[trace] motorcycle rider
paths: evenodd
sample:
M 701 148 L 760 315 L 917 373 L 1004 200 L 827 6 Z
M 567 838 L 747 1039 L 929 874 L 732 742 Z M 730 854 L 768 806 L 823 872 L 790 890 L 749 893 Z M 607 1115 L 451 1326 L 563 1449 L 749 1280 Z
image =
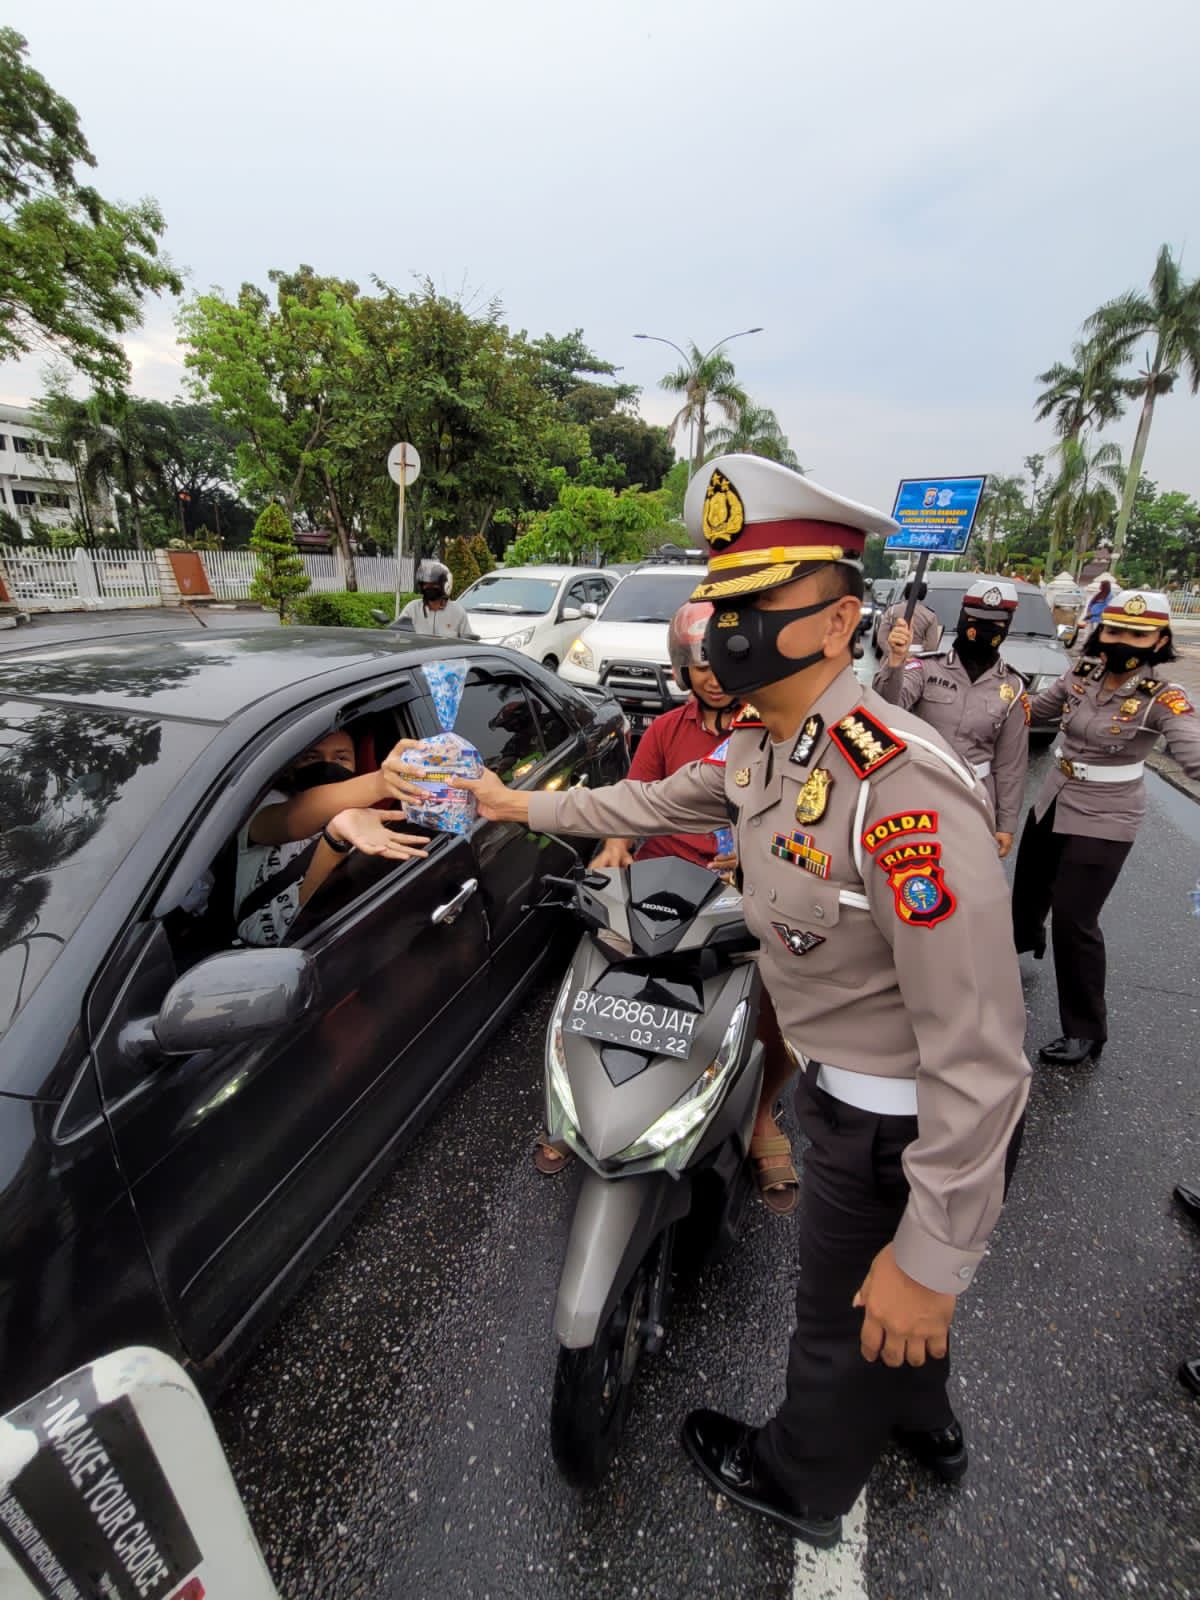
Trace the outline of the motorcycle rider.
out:
M 1031 708 L 1022 677 L 998 654 L 1018 604 L 1017 590 L 1011 581 L 984 579 L 973 582 L 964 593 L 953 645 L 931 655 L 909 658 L 912 630 L 901 615 L 886 640 L 888 655 L 874 677 L 873 688 L 891 703 L 922 716 L 966 760 L 987 790 L 995 815 L 995 837 L 1001 859 L 1010 853 L 1022 803 L 1028 764 L 1028 726 Z
M 709 660 L 726 691 L 756 695 L 737 717 L 727 747 L 653 785 L 626 781 L 594 792 L 512 793 L 492 774 L 468 783 L 484 817 L 553 832 L 615 835 L 734 825 L 748 927 L 760 939 L 759 968 L 789 1047 L 804 1070 L 796 1110 L 812 1146 L 803 1163 L 798 1292 L 784 1403 L 762 1429 L 711 1410 L 693 1411 L 684 1422 L 683 1445 L 712 1487 L 815 1545 L 831 1545 L 891 1433 L 945 1481 L 962 1476 L 967 1452 L 947 1394 L 948 1332 L 956 1297 L 972 1280 L 1001 1206 L 1028 1090 L 1024 1006 L 989 808 L 977 780 L 928 725 L 857 686 L 850 661 L 864 586 L 859 560 L 868 534 L 895 532 L 893 521 L 765 458 L 727 454 L 707 464 L 689 485 L 684 512 L 691 535 L 709 546 L 709 574 L 694 596 L 715 602 L 706 640 Z M 404 785 L 393 772 L 388 787 L 403 798 Z
M 459 638 L 472 640 L 476 638 L 471 628 L 468 614 L 460 604 L 450 598 L 453 588 L 453 577 L 446 564 L 431 558 L 421 559 L 416 572 L 416 582 L 419 594 L 400 611 L 397 623 L 410 623 L 415 633 L 440 638 Z

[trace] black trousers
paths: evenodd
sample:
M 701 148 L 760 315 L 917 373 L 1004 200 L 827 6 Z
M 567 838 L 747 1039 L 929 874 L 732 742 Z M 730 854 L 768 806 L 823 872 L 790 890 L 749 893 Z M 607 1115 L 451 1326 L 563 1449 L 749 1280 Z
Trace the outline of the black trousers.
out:
M 796 1324 L 789 1350 L 786 1397 L 778 1413 L 758 1434 L 755 1459 L 795 1505 L 826 1516 L 845 1512 L 853 1505 L 894 1426 L 933 1430 L 949 1425 L 953 1415 L 947 1393 L 949 1358 L 897 1369 L 864 1360 L 859 1346 L 863 1316 L 851 1303 L 877 1252 L 893 1238 L 910 1193 L 901 1165 L 901 1152 L 917 1136 L 917 1117 L 878 1115 L 845 1105 L 815 1087 L 813 1067 L 797 1089 L 796 1104 L 802 1132 L 812 1142 L 803 1159 Z
M 1106 949 L 1098 918 L 1133 845 L 1129 842 L 1053 832 L 1055 808 L 1053 804 L 1039 823 L 1031 809 L 1020 840 L 1014 878 L 1013 901 L 1014 935 L 1017 951 L 1038 949 L 1044 944 L 1046 915 L 1050 913 L 1061 1026 L 1065 1036 L 1104 1042 L 1107 1038 L 1107 1016 L 1105 999 Z

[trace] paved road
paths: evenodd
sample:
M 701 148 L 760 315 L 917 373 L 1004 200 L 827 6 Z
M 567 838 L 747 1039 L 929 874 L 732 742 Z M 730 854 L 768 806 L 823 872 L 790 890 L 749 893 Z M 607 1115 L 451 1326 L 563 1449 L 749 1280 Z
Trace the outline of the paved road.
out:
M 705 1492 L 675 1442 L 683 1412 L 703 1401 L 761 1420 L 778 1399 L 794 1280 L 793 1222 L 756 1215 L 739 1257 L 680 1295 L 666 1352 L 645 1368 L 623 1449 L 602 1492 L 580 1499 L 558 1481 L 549 1458 L 547 1416 L 555 1352 L 549 1324 L 572 1181 L 539 1179 L 528 1163 L 528 1140 L 539 1119 L 541 1045 L 551 991 L 545 989 L 502 1034 L 313 1279 L 216 1411 L 216 1420 L 271 1567 L 286 1600 L 394 1600 L 455 1594 L 464 1600 L 818 1596 L 831 1592 L 777 1532 Z M 1200 875 L 1200 808 L 1152 777 L 1149 816 L 1107 915 L 1113 1038 L 1101 1068 L 1081 1073 L 1037 1071 L 1022 1165 L 987 1266 L 960 1307 L 954 1384 L 974 1463 L 957 1492 L 934 1486 L 898 1455 L 884 1460 L 868 1485 L 865 1564 L 856 1593 L 886 1600 L 1197 1595 L 1200 1590 L 1200 1407 L 1175 1382 L 1179 1357 L 1200 1351 L 1200 1237 L 1170 1206 L 1172 1182 L 1200 1170 L 1196 1043 L 1200 1017 L 1200 931 L 1184 892 Z M 1029 965 L 1030 1046 L 1058 1032 L 1050 962 Z

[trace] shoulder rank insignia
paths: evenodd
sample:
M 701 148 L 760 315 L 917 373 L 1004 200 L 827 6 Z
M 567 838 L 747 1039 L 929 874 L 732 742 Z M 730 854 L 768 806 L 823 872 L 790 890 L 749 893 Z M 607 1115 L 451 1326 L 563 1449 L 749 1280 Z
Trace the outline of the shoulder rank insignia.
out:
M 892 733 L 860 705 L 830 729 L 830 737 L 858 777 L 866 778 L 907 748 L 905 742 Z
M 1148 678 L 1140 681 L 1136 687 L 1142 692 L 1148 695 L 1152 698 L 1156 697 L 1163 688 L 1168 686 L 1153 678 Z
M 734 718 L 731 724 L 731 731 L 747 728 L 761 728 L 765 726 L 760 715 L 751 703 L 745 703 Z
M 824 730 L 824 722 L 822 717 L 815 713 L 806 718 L 790 754 L 789 762 L 801 767 L 807 766 L 811 758 L 816 745 Z
M 1191 713 L 1194 709 L 1182 688 L 1177 685 L 1170 685 L 1157 695 L 1157 702 L 1163 705 L 1176 715 Z
M 1086 679 L 1093 677 L 1100 663 L 1093 659 L 1080 659 L 1074 669 L 1074 674 L 1077 678 Z
M 810 774 L 797 795 L 795 810 L 796 821 L 804 825 L 810 825 L 817 822 L 824 816 L 828 803 L 829 792 L 834 781 L 826 768 L 816 768 Z
M 713 764 L 725 766 L 730 740 L 728 736 L 719 743 L 707 754 L 701 758 L 703 764 Z

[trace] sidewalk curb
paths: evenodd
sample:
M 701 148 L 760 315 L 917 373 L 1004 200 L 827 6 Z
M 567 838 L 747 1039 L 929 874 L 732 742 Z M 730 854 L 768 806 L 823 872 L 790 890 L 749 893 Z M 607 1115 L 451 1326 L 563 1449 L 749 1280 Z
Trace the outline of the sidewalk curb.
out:
M 1165 751 L 1155 750 L 1146 759 L 1146 764 L 1169 784 L 1195 801 L 1200 804 L 1200 782 L 1187 776 L 1179 765 Z

